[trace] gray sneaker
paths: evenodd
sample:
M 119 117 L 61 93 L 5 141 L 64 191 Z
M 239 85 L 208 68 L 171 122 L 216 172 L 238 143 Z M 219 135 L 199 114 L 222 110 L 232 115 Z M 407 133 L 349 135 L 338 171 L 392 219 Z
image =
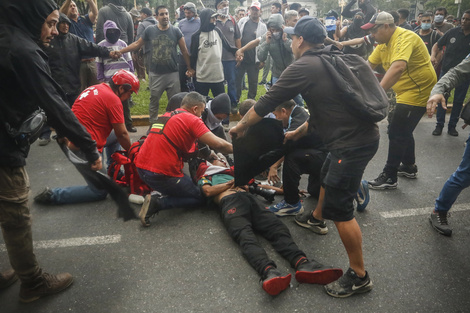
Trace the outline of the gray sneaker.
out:
M 295 217 L 295 222 L 299 225 L 310 230 L 315 233 L 319 234 L 324 235 L 328 233 L 328 229 L 326 225 L 325 221 L 319 220 L 313 217 L 313 211 L 309 211 L 311 212 L 298 214 Z
M 451 236 L 452 234 L 452 230 L 448 224 L 447 218 L 448 214 L 446 211 L 437 211 L 439 212 L 434 212 L 430 214 L 429 220 L 431 224 L 432 227 L 439 233 L 446 236 Z
M 365 293 L 371 291 L 373 286 L 372 282 L 369 277 L 368 273 L 362 278 L 358 277 L 353 269 L 349 268 L 347 272 L 337 280 L 325 286 L 325 289 L 328 295 L 339 298 L 343 298 L 348 297 L 357 293 Z
M 158 213 L 161 207 L 160 200 L 161 196 L 159 195 L 153 195 L 149 194 L 145 196 L 144 204 L 143 202 L 141 209 L 139 213 L 139 217 L 143 226 L 145 227 L 149 227 L 150 225 L 150 218 L 154 216 L 154 215 Z
M 52 190 L 48 187 L 45 188 L 45 189 L 34 197 L 34 201 L 38 203 L 45 204 L 52 204 L 54 203 L 53 198 L 53 194 Z

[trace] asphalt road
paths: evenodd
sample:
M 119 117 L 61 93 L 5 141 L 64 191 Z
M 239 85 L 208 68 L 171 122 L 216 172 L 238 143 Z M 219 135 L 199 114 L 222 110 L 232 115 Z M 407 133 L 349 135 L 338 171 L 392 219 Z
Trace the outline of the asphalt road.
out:
M 415 132 L 419 177 L 415 180 L 400 178 L 398 189 L 394 191 L 371 191 L 371 201 L 365 212 L 356 215 L 363 232 L 364 258 L 375 288 L 369 293 L 344 299 L 332 298 L 325 293 L 322 286 L 297 283 L 293 277 L 290 288 L 276 297 L 269 296 L 261 288 L 258 275 L 243 258 L 237 246 L 227 234 L 216 211 L 206 208 L 189 210 L 177 209 L 160 213 L 149 228 L 143 228 L 138 221 L 123 222 L 116 218 L 116 207 L 109 198 L 104 201 L 87 204 L 59 206 L 45 206 L 32 203 L 33 227 L 37 258 L 44 269 L 53 273 L 68 271 L 74 275 L 75 281 L 71 288 L 61 293 L 26 305 L 18 302 L 19 282 L 0 293 L 0 312 L 92 312 L 382 312 L 469 312 L 470 302 L 470 204 L 470 194 L 467 189 L 460 195 L 450 221 L 455 233 L 450 237 L 444 237 L 431 229 L 428 218 L 435 199 L 446 180 L 459 164 L 469 130 L 460 131 L 460 137 L 451 137 L 445 133 L 439 137 L 432 136 L 434 121 L 423 118 Z M 52 187 L 83 184 L 83 180 L 65 158 L 55 142 L 41 148 L 36 144 L 32 147 L 27 168 L 31 181 L 31 198 L 46 186 Z M 330 232 L 323 237 L 297 226 L 292 217 L 283 217 L 283 221 L 288 225 L 296 242 L 308 255 L 324 263 L 347 269 L 348 263 L 346 254 L 332 222 L 327 222 Z M 379 174 L 385 162 L 387 150 L 386 121 L 380 124 L 382 138 L 379 151 L 366 170 L 364 179 L 373 179 Z M 276 254 L 266 241 L 262 240 L 269 254 L 283 271 L 294 273 L 289 264 Z M 8 268 L 7 256 L 0 237 L 0 269 Z M 303 203 L 307 209 L 313 208 L 315 203 L 307 198 Z M 139 127 L 139 132 L 131 136 L 136 141 L 147 127 Z

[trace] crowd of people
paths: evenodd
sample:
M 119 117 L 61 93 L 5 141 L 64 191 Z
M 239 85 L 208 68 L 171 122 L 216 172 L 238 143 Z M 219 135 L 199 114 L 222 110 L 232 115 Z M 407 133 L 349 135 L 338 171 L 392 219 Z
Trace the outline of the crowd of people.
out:
M 138 94 L 141 80 L 149 79 L 149 131 L 133 161 L 139 176 L 153 191 L 145 197 L 139 215 L 142 225 L 148 227 L 156 214 L 166 209 L 199 207 L 208 203 L 217 206 L 228 232 L 250 264 L 260 274 L 263 290 L 275 296 L 289 287 L 291 275 L 282 272 L 268 256 L 253 233 L 261 233 L 293 267 L 297 282 L 325 285 L 326 292 L 333 297 L 345 297 L 371 291 L 374 286 L 364 263 L 361 231 L 353 211 L 364 211 L 369 201 L 369 190 L 397 189 L 399 175 L 413 180 L 418 174 L 413 131 L 424 114 L 432 117 L 437 107 L 437 123 L 432 135 L 440 136 L 444 128 L 447 104 L 451 90 L 455 89 L 447 132 L 451 137 L 460 135 L 456 128 L 470 80 L 470 10 L 465 11 L 460 19 L 450 18 L 444 7 L 421 13 L 411 22 L 409 10 L 379 11 L 368 0 L 350 1 L 339 14 L 331 9 L 324 18 L 311 17 L 309 10 L 296 3 L 272 3 L 270 18 L 263 22 L 260 2 L 255 2 L 230 14 L 229 0 L 215 0 L 215 10 L 187 3 L 177 10 L 174 24 L 168 7 L 124 9 L 120 0 L 113 0 L 98 10 L 94 0 L 86 0 L 90 12 L 81 15 L 74 0 L 66 0 L 59 9 L 53 0 L 4 1 L 0 4 L 0 50 L 5 57 L 0 60 L 2 84 L 0 88 L 0 222 L 12 270 L 0 272 L 0 288 L 4 288 L 21 279 L 20 301 L 29 302 L 66 289 L 74 279 L 69 273 L 54 275 L 42 271 L 34 255 L 28 196 L 29 180 L 25 167 L 30 146 L 37 138 L 40 146 L 51 142 L 51 129 L 55 130 L 58 141 L 75 151 L 79 149 L 93 171 L 101 170 L 103 151 L 109 167 L 113 152 L 130 149 L 132 143 L 128 132 L 136 132 L 131 119 L 132 94 Z M 284 199 L 266 209 L 245 186 L 236 186 L 232 154 L 237 158 L 237 151 L 222 130 L 228 128 L 229 116 L 238 114 L 243 118 L 229 132 L 233 142 L 244 137 L 249 129 L 266 119 L 277 120 L 287 147 L 265 170 L 267 184 L 280 184 Z M 340 50 L 369 74 L 381 78 L 370 81 L 385 94 L 376 102 L 390 102 L 388 133 L 388 155 L 382 172 L 373 180 L 363 180 L 364 171 L 378 149 L 380 137 L 377 123 L 362 118 L 347 108 L 348 98 L 324 62 L 333 52 L 338 59 L 343 55 Z M 296 224 L 323 236 L 329 232 L 324 219 L 333 220 L 349 258 L 348 271 L 321 264 L 301 251 L 279 216 L 295 215 Z M 467 143 L 461 165 L 445 184 L 429 217 L 431 227 L 449 237 L 453 232 L 447 221 L 448 212 L 462 190 L 470 185 L 470 148 Z M 43 190 L 33 198 L 37 203 L 58 205 L 101 200 L 108 194 L 87 181 L 87 185 Z M 315 208 L 306 211 L 299 195 L 301 174 L 309 174 L 307 192 L 318 201 Z M 159 116 L 160 100 L 165 90 L 169 100 L 167 112 Z M 265 84 L 267 93 L 257 99 L 258 84 Z M 247 78 L 248 100 L 239 101 Z M 185 161 L 189 163 L 190 174 L 183 170 Z

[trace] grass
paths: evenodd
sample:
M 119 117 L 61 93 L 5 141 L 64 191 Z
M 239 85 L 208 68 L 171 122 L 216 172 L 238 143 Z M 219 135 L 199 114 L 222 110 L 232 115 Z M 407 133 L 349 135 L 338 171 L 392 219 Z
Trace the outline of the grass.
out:
M 146 79 L 145 81 L 141 81 L 140 85 L 140 89 L 138 95 L 133 95 L 132 99 L 135 104 L 131 109 L 131 115 L 149 115 L 148 109 L 150 98 L 150 90 L 148 90 L 148 80 Z M 165 91 L 160 99 L 159 114 L 164 114 L 168 101 L 167 95 Z M 256 100 L 260 97 L 266 93 L 265 87 L 262 85 L 258 85 Z M 239 103 L 247 99 L 248 90 L 243 90 Z M 261 81 L 263 72 L 264 71 L 260 70 L 258 81 Z M 270 80 L 270 74 L 267 79 Z M 246 86 L 248 83 L 246 80 Z M 212 97 L 212 94 L 209 95 Z

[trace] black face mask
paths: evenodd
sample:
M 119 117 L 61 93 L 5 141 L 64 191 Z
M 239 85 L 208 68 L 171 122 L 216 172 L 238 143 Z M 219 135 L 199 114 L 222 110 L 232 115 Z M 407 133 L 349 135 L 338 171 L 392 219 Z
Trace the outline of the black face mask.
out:
M 210 31 L 214 30 L 216 26 L 214 23 L 210 23 L 208 26 L 209 30 Z
M 121 35 L 117 32 L 107 32 L 106 34 L 106 38 L 109 42 L 114 44 L 115 43 L 117 42 L 120 36 Z
M 353 22 L 356 27 L 359 27 L 363 25 L 364 23 L 363 24 L 363 19 L 361 18 L 357 18 L 353 20 L 355 21 Z

